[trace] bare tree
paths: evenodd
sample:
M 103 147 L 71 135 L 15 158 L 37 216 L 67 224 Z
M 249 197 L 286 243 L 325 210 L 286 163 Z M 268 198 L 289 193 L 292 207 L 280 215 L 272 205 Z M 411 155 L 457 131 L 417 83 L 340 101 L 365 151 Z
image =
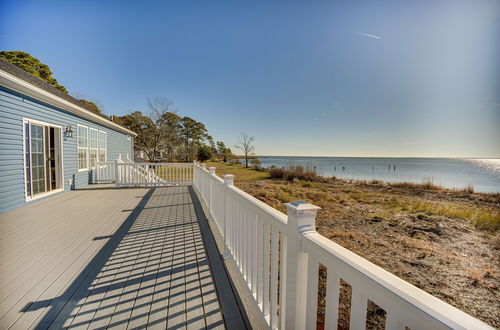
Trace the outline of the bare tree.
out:
M 236 148 L 241 150 L 244 154 L 245 160 L 245 167 L 248 167 L 248 162 L 249 156 L 254 155 L 255 147 L 253 144 L 254 142 L 254 137 L 248 135 L 244 133 L 241 133 L 241 135 L 238 140 L 235 146 Z
M 144 118 L 145 122 L 142 126 L 141 134 L 139 134 L 137 138 L 138 142 L 137 145 L 148 157 L 151 162 L 156 161 L 161 151 L 165 150 L 168 146 L 170 137 L 172 136 L 171 127 L 169 127 L 167 119 L 169 115 L 174 113 L 173 106 L 173 102 L 164 97 L 155 97 L 153 98 L 148 98 L 149 118 Z

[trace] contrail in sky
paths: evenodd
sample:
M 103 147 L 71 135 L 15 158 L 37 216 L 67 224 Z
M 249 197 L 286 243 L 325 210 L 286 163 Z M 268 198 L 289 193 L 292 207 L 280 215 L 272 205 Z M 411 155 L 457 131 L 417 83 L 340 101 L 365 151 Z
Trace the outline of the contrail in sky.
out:
M 380 36 L 378 36 L 376 35 L 370 34 L 359 32 L 359 34 L 364 36 L 376 39 L 384 39 Z

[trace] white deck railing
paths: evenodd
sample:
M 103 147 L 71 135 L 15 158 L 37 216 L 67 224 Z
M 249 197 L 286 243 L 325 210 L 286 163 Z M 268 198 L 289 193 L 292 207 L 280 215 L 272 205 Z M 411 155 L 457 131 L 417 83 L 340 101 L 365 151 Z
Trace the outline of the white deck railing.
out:
M 128 154 L 125 154 L 125 160 L 122 160 L 121 154 L 118 154 L 116 161 L 101 162 L 97 162 L 95 169 L 96 183 L 105 183 L 114 182 L 116 186 L 139 186 L 162 185 L 166 185 L 189 184 L 193 183 L 193 163 L 135 163 L 129 159 Z
M 193 163 L 142 163 L 116 162 L 116 167 L 115 182 L 116 186 L 138 186 L 161 185 L 184 184 L 189 184 L 193 182 Z
M 490 329 L 488 325 L 427 293 L 342 247 L 316 232 L 315 219 L 318 207 L 302 201 L 286 204 L 288 215 L 282 213 L 233 186 L 234 176 L 226 175 L 223 180 L 215 175 L 215 168 L 206 169 L 204 164 L 194 165 L 194 185 L 209 212 L 209 216 L 216 224 L 224 240 L 225 247 L 224 256 L 234 259 L 262 317 L 271 329 L 315 329 L 317 325 L 318 283 L 319 263 L 327 268 L 326 288 L 325 329 L 337 329 L 339 313 L 339 292 L 341 279 L 351 285 L 350 329 L 365 329 L 368 301 L 372 301 L 386 311 L 385 328 L 391 329 Z
M 116 162 L 117 161 L 108 161 L 104 162 L 97 162 L 96 164 L 95 171 L 95 175 L 96 183 L 108 183 L 115 182 Z

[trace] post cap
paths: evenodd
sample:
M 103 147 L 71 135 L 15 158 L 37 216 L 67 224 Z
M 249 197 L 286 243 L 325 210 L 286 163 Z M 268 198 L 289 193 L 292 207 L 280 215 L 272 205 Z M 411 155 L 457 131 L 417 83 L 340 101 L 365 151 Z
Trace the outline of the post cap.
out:
M 206 164 L 204 163 L 202 163 L 201 166 L 204 170 L 206 168 Z
M 293 226 L 297 226 L 297 229 L 300 234 L 304 234 L 308 232 L 316 232 L 315 220 L 317 211 L 322 208 L 302 200 L 298 201 L 291 202 L 289 203 L 285 203 L 288 213 L 288 223 Z
M 302 200 L 301 200 L 291 202 L 283 204 L 287 207 L 288 211 L 292 211 L 297 214 L 316 214 L 319 209 L 320 211 L 321 207 L 312 204 Z
M 226 174 L 225 176 L 224 174 L 224 183 L 227 185 L 234 185 L 234 175 L 230 174 Z
M 214 167 L 210 167 L 209 170 L 211 174 L 215 174 L 216 168 Z

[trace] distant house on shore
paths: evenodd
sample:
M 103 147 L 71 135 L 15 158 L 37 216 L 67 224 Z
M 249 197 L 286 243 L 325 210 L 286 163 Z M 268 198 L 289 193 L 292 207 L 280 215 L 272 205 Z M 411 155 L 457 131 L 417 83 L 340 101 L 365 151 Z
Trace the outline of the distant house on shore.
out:
M 133 154 L 133 139 L 136 134 L 125 128 L 92 111 L 84 104 L 58 89 L 10 63 L 0 59 L 0 213 L 21 206 L 34 200 L 86 185 L 92 182 L 93 170 L 97 161 L 114 160 L 119 152 Z

